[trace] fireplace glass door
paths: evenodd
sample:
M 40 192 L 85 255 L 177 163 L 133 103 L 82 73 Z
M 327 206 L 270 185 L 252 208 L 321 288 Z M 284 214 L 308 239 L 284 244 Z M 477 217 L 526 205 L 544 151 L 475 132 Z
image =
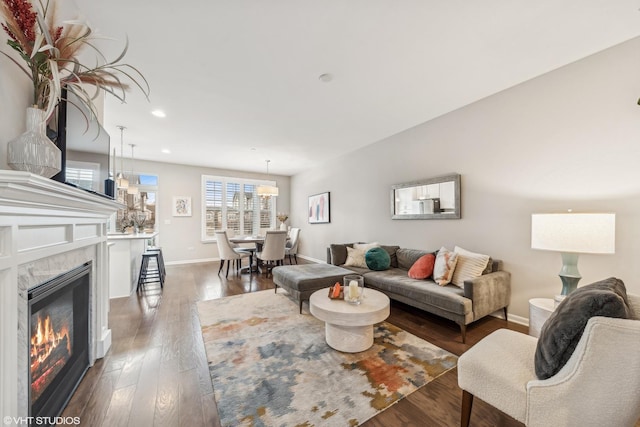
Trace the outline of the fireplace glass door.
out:
M 91 274 L 91 263 L 87 263 L 29 290 L 29 327 L 30 333 L 29 352 L 30 391 L 29 389 L 30 416 L 56 417 L 60 414 L 89 366 L 89 294 Z

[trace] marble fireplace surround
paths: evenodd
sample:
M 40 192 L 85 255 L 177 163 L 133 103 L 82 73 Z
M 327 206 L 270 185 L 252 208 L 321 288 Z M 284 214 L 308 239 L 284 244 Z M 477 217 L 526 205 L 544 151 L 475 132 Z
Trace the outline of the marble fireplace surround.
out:
M 89 328 L 89 353 L 90 365 L 106 354 L 111 344 L 111 332 L 108 327 L 108 306 L 109 302 L 107 224 L 109 218 L 120 206 L 117 202 L 47 179 L 26 172 L 0 171 L 0 350 L 0 415 L 19 417 L 28 416 L 29 364 L 27 349 L 29 337 L 28 324 L 28 290 L 45 281 L 81 265 L 88 261 L 92 262 L 90 287 Z

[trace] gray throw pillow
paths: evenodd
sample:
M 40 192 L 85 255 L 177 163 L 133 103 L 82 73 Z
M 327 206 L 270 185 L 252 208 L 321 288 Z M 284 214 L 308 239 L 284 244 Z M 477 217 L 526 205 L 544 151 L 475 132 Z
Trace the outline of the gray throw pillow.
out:
M 381 249 L 382 248 L 389 254 L 390 260 L 390 267 L 393 268 L 397 268 L 398 266 L 398 261 L 396 252 L 400 247 L 396 245 L 381 245 Z
M 333 265 L 342 265 L 346 262 L 347 256 L 347 247 L 353 247 L 353 243 L 349 244 L 330 244 L 331 261 Z
M 541 331 L 535 354 L 535 371 L 538 379 L 547 379 L 559 372 L 569 359 L 574 351 L 590 318 L 596 316 L 601 316 L 617 318 L 629 318 L 630 314 L 624 282 L 616 278 L 608 278 L 579 288 L 567 296 L 558 306 L 545 323 Z

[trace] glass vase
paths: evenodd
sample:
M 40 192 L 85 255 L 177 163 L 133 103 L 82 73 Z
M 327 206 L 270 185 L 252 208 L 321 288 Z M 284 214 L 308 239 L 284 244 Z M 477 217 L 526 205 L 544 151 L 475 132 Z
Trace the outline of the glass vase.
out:
M 37 108 L 27 107 L 26 124 L 27 131 L 22 134 L 8 143 L 7 152 L 7 163 L 12 169 L 30 172 L 47 178 L 51 178 L 61 170 L 61 151 L 46 135 L 46 124 L 45 111 L 41 110 Z
M 343 281 L 343 286 L 344 300 L 351 304 L 357 305 L 361 303 L 363 298 L 364 290 L 364 280 L 363 276 L 359 275 L 345 275 Z

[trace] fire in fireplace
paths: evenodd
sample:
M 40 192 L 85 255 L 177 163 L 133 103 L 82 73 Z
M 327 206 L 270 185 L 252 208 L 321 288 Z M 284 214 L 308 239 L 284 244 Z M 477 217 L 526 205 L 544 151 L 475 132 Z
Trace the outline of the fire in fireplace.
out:
M 31 337 L 29 344 L 30 368 L 30 416 L 55 417 L 61 413 L 89 366 L 89 298 L 91 262 L 79 267 L 37 286 L 29 291 L 29 313 Z
M 72 351 L 73 315 L 72 310 L 73 306 L 72 293 L 65 293 L 59 298 L 33 315 L 32 322 L 30 354 L 31 390 L 31 403 L 37 400 L 45 389 L 55 378 L 71 357 Z

